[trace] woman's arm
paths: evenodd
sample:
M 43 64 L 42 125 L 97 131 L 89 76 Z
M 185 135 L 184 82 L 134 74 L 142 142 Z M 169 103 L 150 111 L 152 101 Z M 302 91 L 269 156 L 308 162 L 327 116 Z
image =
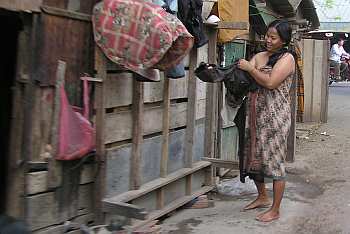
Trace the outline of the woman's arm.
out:
M 270 74 L 259 71 L 256 67 L 252 65 L 252 63 L 242 59 L 239 63 L 239 68 L 246 71 L 250 73 L 250 74 L 256 81 L 259 84 L 266 88 L 270 89 L 274 89 L 278 87 L 290 74 L 294 72 L 295 66 L 295 62 L 293 57 L 291 54 L 287 53 L 281 58 L 280 58 L 274 66 Z

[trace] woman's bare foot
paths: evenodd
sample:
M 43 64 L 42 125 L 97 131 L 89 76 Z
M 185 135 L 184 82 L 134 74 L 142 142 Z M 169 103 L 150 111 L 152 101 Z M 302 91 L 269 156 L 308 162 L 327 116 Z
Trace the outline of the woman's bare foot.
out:
M 274 220 L 279 219 L 280 215 L 279 217 L 279 212 L 277 211 L 275 211 L 271 209 L 268 210 L 260 214 L 256 217 L 256 220 L 262 222 L 270 222 Z
M 270 206 L 271 204 L 271 203 L 268 197 L 266 196 L 258 196 L 258 198 L 257 198 L 252 202 L 246 206 L 244 207 L 242 211 L 244 211 L 260 208 L 266 208 Z

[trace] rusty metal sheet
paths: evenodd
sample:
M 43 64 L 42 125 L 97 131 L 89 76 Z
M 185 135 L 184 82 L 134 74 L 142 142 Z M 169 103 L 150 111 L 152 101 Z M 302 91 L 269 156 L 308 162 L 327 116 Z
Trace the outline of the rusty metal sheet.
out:
M 40 17 L 39 29 L 40 35 L 40 41 L 38 44 L 37 56 L 39 61 L 38 62 L 36 79 L 40 82 L 40 85 L 55 85 L 55 76 L 58 60 L 62 60 L 66 62 L 67 66 L 65 82 L 66 84 L 66 88 L 69 98 L 72 103 L 80 103 L 80 82 L 79 77 L 85 73 L 91 73 L 93 70 L 93 46 L 94 42 L 92 32 L 91 22 L 76 20 L 64 17 L 50 15 L 42 13 Z

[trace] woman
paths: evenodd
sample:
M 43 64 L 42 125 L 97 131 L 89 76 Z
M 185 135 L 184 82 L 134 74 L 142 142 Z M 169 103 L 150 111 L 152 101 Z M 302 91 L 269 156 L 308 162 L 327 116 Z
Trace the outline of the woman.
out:
M 287 153 L 287 140 L 291 123 L 290 96 L 289 92 L 295 70 L 295 61 L 291 52 L 289 52 L 287 47 L 291 40 L 292 30 L 287 21 L 281 20 L 276 20 L 269 24 L 265 38 L 266 50 L 255 55 L 249 62 L 243 59 L 239 60 L 238 67 L 248 72 L 262 87 L 256 92 L 249 94 L 247 105 L 247 110 L 244 157 L 243 169 L 254 181 L 258 191 L 258 197 L 243 209 L 247 210 L 269 206 L 270 202 L 266 190 L 264 180 L 265 177 L 273 179 L 273 202 L 271 208 L 255 217 L 258 221 L 269 222 L 279 218 L 279 210 L 285 186 L 285 178 L 286 174 L 284 165 L 284 161 Z

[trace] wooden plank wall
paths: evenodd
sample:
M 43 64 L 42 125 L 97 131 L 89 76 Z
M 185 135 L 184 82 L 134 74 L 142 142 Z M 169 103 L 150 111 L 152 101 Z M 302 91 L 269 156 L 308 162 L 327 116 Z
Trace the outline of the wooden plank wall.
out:
M 96 96 L 102 93 L 110 98 L 103 100 L 94 99 L 96 108 L 107 108 L 102 116 L 94 116 L 93 120 L 104 119 L 105 136 L 98 135 L 97 139 L 105 139 L 97 150 L 102 156 L 107 149 L 106 159 L 100 156 L 99 169 L 107 174 L 99 174 L 94 160 L 48 163 L 46 161 L 52 161 L 52 126 L 54 122 L 54 103 L 56 75 L 58 59 L 66 63 L 65 79 L 66 89 L 72 104 L 79 104 L 81 92 L 79 76 L 85 73 L 92 73 L 94 69 L 93 65 L 92 44 L 91 24 L 87 21 L 73 19 L 63 15 L 57 15 L 48 13 L 30 15 L 28 26 L 20 36 L 18 74 L 19 83 L 15 93 L 15 102 L 26 99 L 14 112 L 15 117 L 22 128 L 15 128 L 12 142 L 19 141 L 27 146 L 22 149 L 14 147 L 11 155 L 15 155 L 14 168 L 18 176 L 11 178 L 20 194 L 13 199 L 9 208 L 17 210 L 15 216 L 24 216 L 33 233 L 62 233 L 66 227 L 64 223 L 68 220 L 78 226 L 96 221 L 94 196 L 99 195 L 104 194 L 105 189 L 114 195 L 122 191 L 117 191 L 115 186 L 127 177 L 129 186 L 129 172 L 121 178 L 115 177 L 109 182 L 107 175 L 112 174 L 115 168 L 111 167 L 113 160 L 117 160 L 119 166 L 124 161 L 130 163 L 132 135 L 132 117 L 136 118 L 132 105 L 135 88 L 139 89 L 142 104 L 144 109 L 141 123 L 144 127 L 141 133 L 142 141 L 142 153 L 139 159 L 142 166 L 138 168 L 140 180 L 136 183 L 136 187 L 160 177 L 161 170 L 164 177 L 168 174 L 200 161 L 204 153 L 204 120 L 206 109 L 206 97 L 208 92 L 204 83 L 193 77 L 189 83 L 189 75 L 201 61 L 208 62 L 208 45 L 202 47 L 197 51 L 195 60 L 186 57 L 184 62 L 187 69 L 185 78 L 174 80 L 163 79 L 159 82 L 144 83 L 138 87 L 133 86 L 134 81 L 130 73 L 106 73 L 104 89 L 97 83 L 95 92 Z M 179 183 L 185 184 L 183 193 L 171 194 L 160 188 L 156 193 L 157 207 L 162 208 L 166 202 L 180 196 L 186 196 L 183 201 L 170 207 L 172 209 L 188 201 L 199 192 L 191 194 L 191 190 L 197 190 L 204 184 L 211 184 L 211 178 L 203 174 L 210 164 L 204 162 L 204 167 L 185 177 Z M 43 5 L 89 14 L 94 1 L 65 0 L 43 0 Z M 163 133 L 168 131 L 168 150 L 162 150 Z M 107 188 L 99 187 L 100 194 L 96 193 L 95 182 L 102 184 L 107 178 Z M 161 125 L 169 115 L 169 123 L 167 129 Z M 25 167 L 19 167 L 15 163 L 26 161 Z M 194 132 L 186 133 L 186 126 L 190 126 Z M 20 109 L 25 109 L 26 117 L 20 114 Z M 197 91 L 189 97 L 188 92 L 194 89 Z M 164 87 L 169 89 L 168 95 L 163 92 Z M 174 190 L 176 185 L 169 185 L 169 190 Z M 215 63 L 214 48 L 211 61 Z M 26 56 L 22 56 L 24 51 L 29 51 Z M 190 158 L 185 165 L 185 156 Z M 164 113 L 167 105 L 169 113 Z M 194 113 L 192 120 L 187 118 Z M 156 168 L 158 174 L 152 174 Z M 216 48 L 216 42 L 211 44 Z M 202 191 L 207 191 L 209 186 Z M 193 147 L 192 151 L 187 147 Z M 22 129 L 25 133 L 21 134 Z
M 13 124 L 11 132 L 11 160 L 9 181 L 11 185 L 8 190 L 9 196 L 7 209 L 11 215 L 24 218 L 28 223 L 33 233 L 62 233 L 66 227 L 63 223 L 69 220 L 75 223 L 77 229 L 80 224 L 86 224 L 94 221 L 93 200 L 93 185 L 96 173 L 94 161 L 89 158 L 83 162 L 76 161 L 63 163 L 59 161 L 53 168 L 55 172 L 56 179 L 53 187 L 50 175 L 50 167 L 46 161 L 52 157 L 52 130 L 55 89 L 49 81 L 55 81 L 58 59 L 63 60 L 67 66 L 66 87 L 73 104 L 80 104 L 80 83 L 79 76 L 93 71 L 93 56 L 91 52 L 93 41 L 90 21 L 77 21 L 66 16 L 33 13 L 35 14 L 23 14 L 23 30 L 19 33 L 17 69 L 14 97 Z M 39 2 L 49 6 L 79 11 L 83 13 L 90 13 L 94 1 L 61 1 L 47 0 Z M 11 6 L 17 6 L 29 9 L 29 4 L 40 1 L 20 1 L 12 1 Z M 1 1 L 0 8 L 8 1 Z M 38 85 L 37 81 L 42 81 Z
M 96 68 L 99 78 L 103 77 L 101 84 L 105 92 L 96 92 L 96 122 L 99 144 L 105 143 L 104 150 L 97 148 L 97 154 L 104 166 L 99 171 L 98 178 L 102 178 L 95 185 L 95 210 L 108 212 L 98 214 L 98 222 L 102 222 L 104 214 L 108 221 L 118 213 L 115 209 L 109 211 L 99 209 L 106 206 L 106 201 L 109 207 L 113 207 L 114 202 L 128 202 L 138 205 L 150 212 L 148 220 L 134 223 L 133 228 L 146 223 L 163 215 L 179 207 L 192 199 L 196 194 L 200 195 L 212 189 L 210 163 L 206 162 L 199 162 L 204 153 L 204 120 L 206 108 L 206 85 L 194 76 L 194 70 L 201 61 L 208 62 L 208 46 L 204 46 L 198 49 L 193 49 L 185 60 L 186 74 L 184 78 L 176 79 L 168 79 L 162 75 L 162 82 L 141 82 L 134 79 L 133 75 L 110 64 L 105 56 L 100 52 L 96 53 Z M 105 60 L 106 68 L 101 69 L 100 62 Z M 103 104 L 101 108 L 101 100 L 103 100 Z M 129 199 L 124 201 L 124 197 Z
M 328 57 L 329 45 L 327 41 L 325 40 L 303 39 L 302 41 L 303 47 L 302 55 L 303 61 L 304 89 L 304 94 L 305 106 L 304 114 L 303 118 L 304 122 L 327 122 L 328 110 L 328 72 L 329 66 Z
M 145 140 L 142 146 L 141 165 L 141 184 L 143 184 L 160 177 L 161 145 L 163 126 L 164 105 L 163 92 L 166 82 L 169 82 L 169 123 L 168 127 L 170 134 L 168 150 L 169 154 L 166 164 L 166 172 L 171 173 L 186 166 L 184 163 L 184 129 L 188 125 L 187 121 L 189 78 L 189 71 L 187 70 L 184 78 L 167 80 L 163 77 L 160 82 L 144 82 L 142 86 L 143 94 L 143 130 L 141 134 Z M 131 151 L 132 128 L 134 123 L 132 116 L 132 103 L 133 79 L 132 74 L 125 72 L 119 73 L 108 73 L 106 81 L 106 106 L 107 110 L 105 124 L 105 141 L 107 149 L 106 161 L 107 169 L 106 173 L 107 177 L 107 196 L 116 195 L 127 191 L 131 186 L 128 179 L 131 167 L 130 163 Z M 199 129 L 204 129 L 204 125 L 199 125 L 205 117 L 206 87 L 205 83 L 195 77 L 195 117 L 195 138 L 203 138 L 203 133 Z M 196 58 L 194 66 L 196 66 L 202 61 L 208 61 L 207 45 L 198 49 L 198 58 Z M 193 161 L 198 161 L 203 151 L 199 149 L 194 149 Z M 186 70 L 189 66 L 189 56 L 184 59 Z

